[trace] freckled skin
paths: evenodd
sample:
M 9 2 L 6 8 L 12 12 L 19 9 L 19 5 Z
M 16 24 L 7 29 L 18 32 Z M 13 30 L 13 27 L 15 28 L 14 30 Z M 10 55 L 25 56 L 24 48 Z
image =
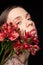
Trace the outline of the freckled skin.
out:
M 32 32 L 33 35 L 34 35 L 34 32 L 35 32 L 35 36 L 37 36 L 37 31 L 34 22 L 31 20 L 31 17 L 29 13 L 28 16 L 26 15 L 28 12 L 26 10 L 20 7 L 14 8 L 9 13 L 7 18 L 7 23 L 9 23 L 12 22 L 13 24 L 18 24 L 18 28 L 20 28 L 21 32 L 21 34 L 24 33 L 26 31 L 26 32 L 30 32 L 32 30 L 35 29 L 35 31 Z M 20 54 L 18 57 L 23 62 L 25 62 L 26 59 L 28 59 L 29 56 L 30 55 L 30 53 L 27 54 Z M 15 60 L 15 58 L 12 58 L 14 63 L 15 62 L 14 64 L 11 64 L 12 62 L 11 62 L 12 60 L 10 60 L 10 62 L 8 64 L 5 64 L 5 65 L 19 65 L 18 63 L 20 62 L 21 64 L 20 65 L 25 65 L 25 64 L 23 64 L 18 60 L 17 59 Z M 27 61 L 26 61 L 26 65 L 27 65 Z M 16 55 L 14 55 L 16 57 Z M 18 18 L 17 17 L 18 17 Z M 17 18 L 17 19 L 16 18 Z M 19 22 L 19 23 L 18 22 Z M 17 62 L 16 61 L 17 61 Z

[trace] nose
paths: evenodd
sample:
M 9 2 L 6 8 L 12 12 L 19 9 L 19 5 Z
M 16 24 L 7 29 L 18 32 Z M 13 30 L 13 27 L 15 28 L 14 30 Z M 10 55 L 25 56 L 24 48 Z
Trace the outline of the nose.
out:
M 35 25 L 33 21 L 31 20 L 27 20 L 26 27 L 28 28 L 30 26 L 34 26 Z
M 33 23 L 30 23 L 26 25 L 26 27 L 33 26 Z

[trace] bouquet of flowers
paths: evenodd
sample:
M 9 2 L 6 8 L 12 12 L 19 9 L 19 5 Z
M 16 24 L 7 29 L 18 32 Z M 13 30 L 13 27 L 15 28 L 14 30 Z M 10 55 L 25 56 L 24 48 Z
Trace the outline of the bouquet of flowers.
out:
M 10 58 L 15 54 L 19 55 L 21 53 L 28 53 L 29 52 L 33 55 L 34 55 L 37 53 L 35 52 L 39 50 L 38 42 L 39 44 L 38 38 L 28 32 L 24 32 L 26 33 L 23 35 L 21 35 L 21 32 L 17 25 L 13 25 L 12 23 L 7 24 L 9 23 L 7 23 L 3 24 L 0 28 L 0 59 L 1 57 L 0 61 L 0 65 L 4 65 L 9 58 Z

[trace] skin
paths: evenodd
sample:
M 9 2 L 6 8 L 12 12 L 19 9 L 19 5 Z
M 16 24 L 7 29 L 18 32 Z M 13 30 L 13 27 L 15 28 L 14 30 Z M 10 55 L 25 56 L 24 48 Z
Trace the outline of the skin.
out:
M 18 24 L 18 28 L 20 28 L 21 32 L 22 33 L 26 32 L 25 31 L 30 33 L 34 28 L 34 31 L 30 34 L 34 35 L 34 32 L 36 37 L 37 35 L 37 31 L 35 25 L 35 24 L 31 19 L 30 13 L 29 15 L 28 12 L 22 8 L 18 7 L 17 8 L 13 8 L 9 13 L 7 19 L 7 23 L 13 22 L 11 23 L 16 24 Z
M 31 33 L 32 35 L 35 35 L 37 37 L 37 31 L 34 22 L 31 20 L 31 17 L 30 14 L 25 10 L 23 8 L 20 7 L 14 8 L 10 11 L 7 18 L 7 23 L 9 23 L 12 22 L 14 25 L 17 24 L 19 29 L 20 28 L 21 31 L 21 34 L 24 34 L 25 31 Z M 30 54 L 29 53 L 28 54 L 21 54 L 19 55 L 19 58 L 21 61 L 24 62 L 26 58 L 27 59 Z M 32 31 L 33 29 L 34 31 Z M 32 31 L 32 32 L 31 31 Z M 16 55 L 15 55 L 16 56 Z M 27 65 L 27 64 L 26 65 Z

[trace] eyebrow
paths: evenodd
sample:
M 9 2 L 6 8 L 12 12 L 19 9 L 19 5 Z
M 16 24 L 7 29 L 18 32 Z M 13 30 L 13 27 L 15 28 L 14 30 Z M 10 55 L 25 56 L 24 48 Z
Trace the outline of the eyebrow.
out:
M 20 16 L 19 16 L 14 19 L 16 19 L 22 17 Z
M 17 19 L 18 20 L 20 20 L 18 19 L 22 17 L 20 16 L 19 16 L 15 18 L 14 17 L 13 21 Z
M 19 20 L 20 17 L 21 19 L 21 16 L 17 16 L 17 17 L 13 19 L 13 22 L 16 18 L 17 19 Z M 28 18 L 26 17 L 30 15 L 28 14 L 27 12 L 25 15 L 25 18 Z M 30 16 L 30 18 L 31 18 L 31 17 Z
M 19 19 L 17 20 L 21 19 L 21 16 L 19 16 L 14 19 Z
M 26 19 L 28 15 L 28 12 L 25 17 Z
M 26 19 L 29 14 L 27 13 L 26 13 L 25 16 Z M 16 19 L 22 17 L 20 16 L 19 16 L 14 19 Z
M 28 15 L 29 16 L 31 15 L 27 13 L 25 17 L 26 19 Z M 31 18 L 30 16 L 29 18 Z

